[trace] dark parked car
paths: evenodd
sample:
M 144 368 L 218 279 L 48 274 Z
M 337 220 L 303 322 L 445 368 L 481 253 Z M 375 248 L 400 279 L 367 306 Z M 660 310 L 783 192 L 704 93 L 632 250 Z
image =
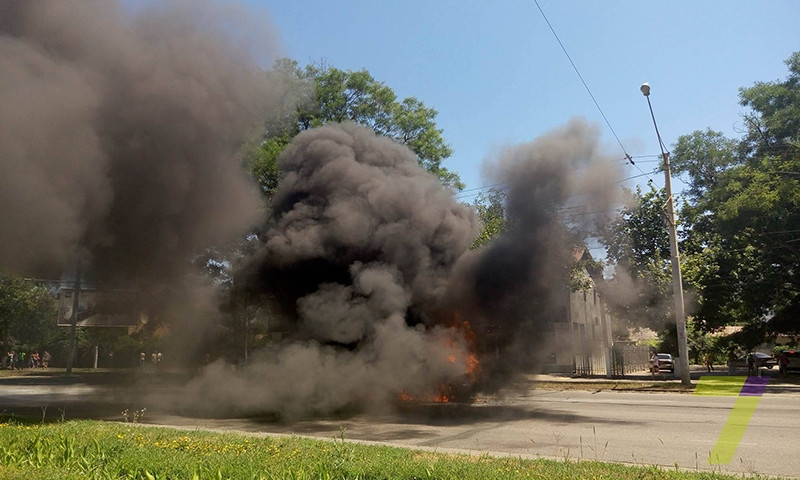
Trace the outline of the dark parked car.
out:
M 772 355 L 760 352 L 754 352 L 754 367 L 757 368 L 763 367 L 771 369 L 778 364 L 778 360 Z M 734 367 L 748 368 L 747 357 L 751 354 L 746 354 L 737 358 L 734 362 Z
M 784 373 L 790 370 L 800 370 L 800 351 L 792 350 L 785 350 L 780 353 L 778 361 L 780 366 L 780 373 Z

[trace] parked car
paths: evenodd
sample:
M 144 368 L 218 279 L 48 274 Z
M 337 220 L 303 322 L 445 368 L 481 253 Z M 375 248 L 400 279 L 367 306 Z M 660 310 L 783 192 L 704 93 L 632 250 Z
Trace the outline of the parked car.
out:
M 777 358 L 772 355 L 760 352 L 753 352 L 755 360 L 754 366 L 757 368 L 764 367 L 768 369 L 771 369 L 778 364 Z M 750 354 L 746 354 L 736 358 L 734 362 L 734 367 L 746 368 L 748 367 L 747 358 Z
M 786 350 L 782 351 L 779 357 L 779 366 L 780 373 L 784 373 L 790 370 L 800 370 L 800 351 L 793 350 Z M 780 361 L 784 359 L 785 357 L 785 361 Z
M 756 367 L 765 367 L 770 369 L 778 364 L 777 358 L 772 355 L 760 352 L 755 352 L 754 354 L 756 357 Z
M 671 354 L 665 353 L 656 353 L 659 360 L 659 371 L 666 370 L 670 372 L 674 374 L 674 367 L 673 358 Z

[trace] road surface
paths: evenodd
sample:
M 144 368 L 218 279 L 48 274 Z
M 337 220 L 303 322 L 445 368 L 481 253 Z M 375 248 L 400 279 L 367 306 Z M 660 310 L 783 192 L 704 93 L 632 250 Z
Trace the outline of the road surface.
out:
M 730 473 L 760 474 L 800 478 L 800 386 L 772 382 L 762 396 L 731 462 L 722 466 L 709 463 L 709 457 L 732 410 L 736 397 L 696 396 L 688 393 L 591 391 L 528 388 L 479 400 L 473 404 L 401 404 L 397 412 L 390 414 L 352 414 L 335 417 L 278 422 L 271 418 L 191 418 L 160 409 L 158 403 L 143 404 L 139 396 L 148 384 L 131 387 L 84 383 L 79 379 L 17 377 L 0 379 L 0 411 L 33 414 L 47 406 L 48 416 L 64 414 L 68 418 L 85 417 L 121 420 L 121 409 L 147 408 L 144 422 L 184 427 L 320 437 L 328 439 L 340 437 L 343 427 L 346 439 L 442 451 L 464 451 L 477 454 L 507 455 L 531 458 L 608 461 L 686 469 L 712 470 Z M 161 384 L 151 384 L 150 388 L 167 388 Z

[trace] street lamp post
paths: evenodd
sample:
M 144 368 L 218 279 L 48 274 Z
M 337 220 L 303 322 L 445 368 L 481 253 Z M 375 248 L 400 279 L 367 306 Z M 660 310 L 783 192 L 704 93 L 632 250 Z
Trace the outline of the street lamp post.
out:
M 689 367 L 686 322 L 680 265 L 674 210 L 674 202 L 671 185 L 671 176 L 669 152 L 665 151 L 663 142 L 661 139 L 649 97 L 650 87 L 648 83 L 643 83 L 640 88 L 641 92 L 646 97 L 659 143 L 664 164 L 665 180 L 665 187 L 667 195 L 666 209 L 667 223 L 669 234 L 674 298 L 674 309 L 677 333 L 678 351 L 681 382 L 685 385 L 691 385 Z

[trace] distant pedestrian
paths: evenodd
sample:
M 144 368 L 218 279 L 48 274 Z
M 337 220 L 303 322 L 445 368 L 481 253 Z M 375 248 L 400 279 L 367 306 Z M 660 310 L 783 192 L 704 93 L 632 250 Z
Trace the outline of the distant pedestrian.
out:
M 782 374 L 786 372 L 786 369 L 788 365 L 788 356 L 786 351 L 780 353 L 779 358 L 778 356 L 779 372 Z
M 756 368 L 755 354 L 753 353 L 749 353 L 747 357 L 747 361 L 748 375 L 753 375 L 756 371 L 757 366 Z
M 713 365 L 713 361 L 712 356 L 710 352 L 706 352 L 704 356 L 704 363 L 706 367 L 708 372 L 713 372 L 714 370 Z
M 733 349 L 730 349 L 728 353 L 728 365 L 729 375 L 733 375 L 734 371 L 734 365 L 737 358 L 735 353 Z
M 42 368 L 46 369 L 49 365 L 49 363 L 52 357 L 49 351 L 44 351 L 42 355 Z
M 146 353 L 144 352 L 140 352 L 139 357 L 139 365 L 140 367 L 144 367 L 146 360 Z
M 651 368 L 651 372 L 653 376 L 653 377 L 660 372 L 660 366 L 659 359 L 657 353 L 654 352 L 652 357 L 651 360 L 652 363 Z

